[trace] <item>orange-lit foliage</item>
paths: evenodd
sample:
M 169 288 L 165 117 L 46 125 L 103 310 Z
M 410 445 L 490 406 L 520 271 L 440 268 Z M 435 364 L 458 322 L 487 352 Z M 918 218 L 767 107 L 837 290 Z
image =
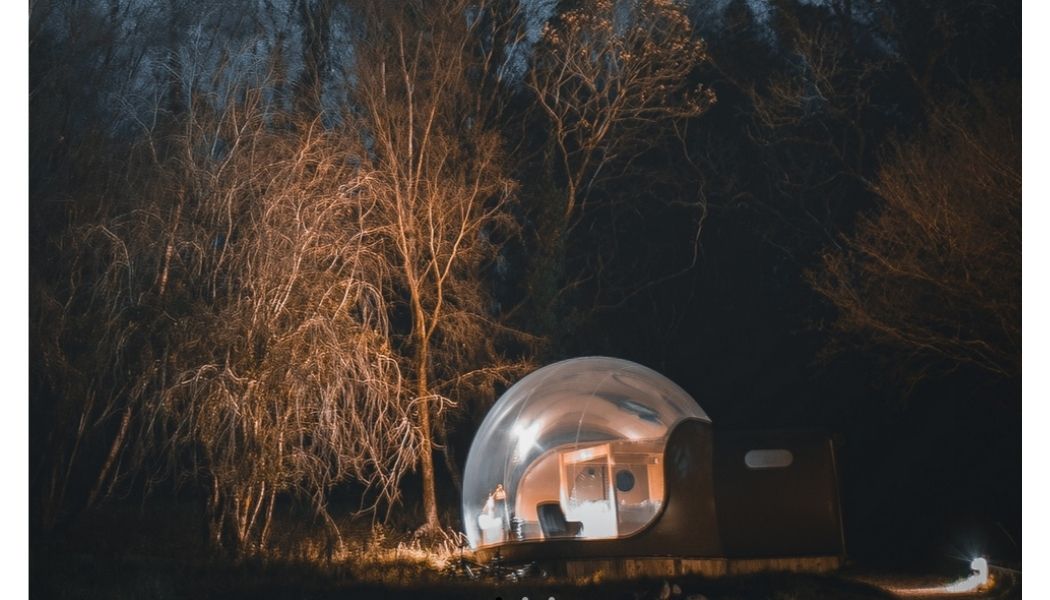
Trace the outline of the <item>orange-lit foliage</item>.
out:
M 61 292 L 76 304 L 53 297 L 57 316 L 70 317 L 61 305 L 80 312 L 81 328 L 67 333 L 59 320 L 55 335 L 93 335 L 99 346 L 93 358 L 100 373 L 116 368 L 128 391 L 106 401 L 126 410 L 135 435 L 117 440 L 112 450 L 126 461 L 163 463 L 165 470 L 146 469 L 148 478 L 168 473 L 178 480 L 198 480 L 210 487 L 211 536 L 215 543 L 244 551 L 265 545 L 276 496 L 287 493 L 304 499 L 326 519 L 327 492 L 335 485 L 354 479 L 372 490 L 374 502 L 395 502 L 400 477 L 414 466 L 420 440 L 411 400 L 403 400 L 398 358 L 391 347 L 388 311 L 382 287 L 391 267 L 363 230 L 371 208 L 356 191 L 349 132 L 322 128 L 316 120 L 281 122 L 263 105 L 259 89 L 242 88 L 242 99 L 215 110 L 221 99 L 197 97 L 173 135 L 149 139 L 154 146 L 167 145 L 167 159 L 139 164 L 146 174 L 124 198 L 107 204 L 107 212 L 70 229 L 61 242 L 71 255 L 77 286 Z M 57 344 L 48 347 L 60 358 L 69 349 Z
M 98 210 L 77 215 L 70 226 L 51 240 L 66 266 L 40 287 L 39 327 L 46 372 L 62 406 L 55 413 L 70 421 L 57 428 L 50 505 L 60 512 L 69 474 L 86 468 L 75 456 L 83 439 L 107 451 L 89 489 L 89 505 L 138 481 L 148 489 L 168 478 L 207 489 L 210 541 L 239 553 L 261 550 L 268 543 L 275 504 L 282 495 L 306 503 L 327 525 L 331 553 L 338 551 L 343 538 L 327 507 L 331 489 L 353 481 L 364 489 L 362 510 L 391 509 L 400 499 L 402 477 L 423 465 L 427 524 L 437 526 L 432 452 L 443 437 L 443 409 L 520 371 L 523 361 L 504 359 L 498 351 L 501 335 L 518 335 L 496 321 L 486 287 L 486 268 L 513 227 L 507 211 L 516 187 L 504 174 L 501 140 L 482 119 L 463 115 L 478 93 L 468 74 L 478 61 L 464 5 L 455 10 L 426 3 L 405 7 L 377 3 L 362 12 L 374 25 L 358 42 L 359 77 L 352 94 L 360 112 L 347 110 L 335 124 L 303 111 L 287 111 L 269 98 L 277 82 L 250 82 L 230 67 L 214 79 L 228 83 L 212 93 L 190 81 L 178 82 L 191 93 L 185 110 L 148 129 L 125 166 L 130 176 L 113 193 L 84 200 Z

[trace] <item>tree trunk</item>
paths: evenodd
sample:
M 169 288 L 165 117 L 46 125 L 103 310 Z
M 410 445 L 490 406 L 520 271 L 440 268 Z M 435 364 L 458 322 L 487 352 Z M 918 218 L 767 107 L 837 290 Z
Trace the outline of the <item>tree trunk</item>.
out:
M 445 464 L 457 493 L 462 494 L 462 481 L 460 471 L 447 438 L 447 426 L 442 418 L 438 423 L 434 430 L 434 435 L 440 445 Z
M 224 539 L 223 530 L 225 526 L 225 514 L 221 505 L 222 501 L 222 497 L 217 478 L 212 478 L 212 490 L 207 502 L 207 506 L 206 510 L 208 517 L 208 539 L 210 548 L 216 551 L 222 549 Z
M 118 455 L 123 448 L 130 421 L 132 409 L 129 404 L 123 412 L 119 429 L 112 443 L 104 464 L 99 473 L 97 480 L 90 493 L 88 498 L 86 507 L 89 509 L 94 506 L 105 483 L 107 477 Z
M 422 433 L 422 447 L 420 456 L 423 484 L 423 502 L 425 518 L 425 522 L 422 528 L 428 530 L 436 530 L 440 528 L 437 509 L 433 456 L 432 429 L 427 372 L 429 357 L 428 341 L 422 334 L 417 354 L 417 395 L 419 399 L 420 425 Z
M 263 527 L 260 536 L 260 550 L 265 551 L 267 547 L 270 533 L 276 495 L 275 486 L 269 492 L 269 498 L 267 504 L 267 508 L 264 517 Z

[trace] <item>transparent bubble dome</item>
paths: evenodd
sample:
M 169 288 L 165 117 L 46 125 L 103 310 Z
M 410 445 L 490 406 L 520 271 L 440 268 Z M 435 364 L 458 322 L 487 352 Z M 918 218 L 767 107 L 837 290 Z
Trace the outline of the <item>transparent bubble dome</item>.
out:
M 664 501 L 663 454 L 668 435 L 679 421 L 689 418 L 711 421 L 693 398 L 673 382 L 653 370 L 626 360 L 603 357 L 583 357 L 555 363 L 533 372 L 511 387 L 495 404 L 483 422 L 470 448 L 463 481 L 463 513 L 465 530 L 472 548 L 508 542 L 557 538 L 597 539 L 623 537 L 639 531 L 657 515 Z

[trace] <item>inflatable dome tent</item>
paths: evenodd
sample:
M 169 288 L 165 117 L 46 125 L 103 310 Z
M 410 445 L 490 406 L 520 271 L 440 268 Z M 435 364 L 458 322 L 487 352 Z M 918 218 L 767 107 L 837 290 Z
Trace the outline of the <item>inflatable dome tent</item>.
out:
M 671 575 L 692 572 L 714 575 L 769 569 L 826 570 L 837 568 L 845 557 L 833 449 L 828 436 L 806 432 L 714 432 L 710 418 L 687 392 L 655 371 L 629 361 L 603 357 L 587 357 L 562 361 L 535 371 L 511 387 L 490 410 L 471 445 L 463 482 L 463 519 L 468 540 L 481 560 L 497 557 L 509 563 L 543 563 L 548 572 L 582 576 L 601 568 L 609 575 Z

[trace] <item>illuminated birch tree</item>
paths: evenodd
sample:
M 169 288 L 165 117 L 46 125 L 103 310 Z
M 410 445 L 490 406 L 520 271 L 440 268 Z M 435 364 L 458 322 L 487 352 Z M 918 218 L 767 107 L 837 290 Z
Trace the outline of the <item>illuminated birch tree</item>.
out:
M 402 369 L 413 385 L 410 401 L 421 441 L 418 458 L 423 484 L 424 529 L 439 527 L 433 455 L 436 434 L 442 434 L 441 413 L 454 405 L 452 391 L 480 385 L 492 394 L 491 384 L 521 369 L 521 361 L 505 359 L 495 343 L 503 335 L 518 335 L 497 321 L 487 289 L 486 268 L 497 255 L 500 241 L 513 232 L 514 224 L 509 212 L 516 185 L 506 174 L 501 137 L 488 123 L 489 105 L 479 99 L 479 88 L 491 63 L 484 52 L 477 52 L 473 29 L 479 22 L 480 9 L 465 3 L 438 6 L 424 1 L 392 5 L 380 1 L 370 6 L 357 64 L 354 97 L 360 107 L 361 153 L 361 192 L 371 213 L 363 217 L 370 240 L 374 240 L 388 261 L 386 301 L 407 316 L 398 347 L 404 356 Z

